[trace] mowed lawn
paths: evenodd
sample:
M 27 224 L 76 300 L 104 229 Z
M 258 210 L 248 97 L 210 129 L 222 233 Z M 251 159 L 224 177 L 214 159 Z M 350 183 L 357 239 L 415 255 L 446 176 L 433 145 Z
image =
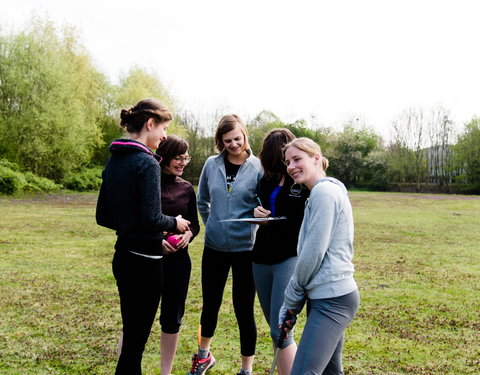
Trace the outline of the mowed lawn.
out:
M 355 248 L 356 277 L 361 293 L 361 306 L 355 319 L 346 332 L 344 355 L 345 374 L 480 374 L 480 197 L 358 192 L 351 192 L 356 227 Z M 115 233 L 96 225 L 94 217 L 96 193 L 74 194 L 73 193 L 17 198 L 0 198 L 0 375 L 87 374 L 105 375 L 114 373 L 116 361 L 116 345 L 121 326 L 118 298 L 111 267 Z M 191 354 L 196 350 L 198 325 L 201 305 L 200 265 L 203 242 L 202 232 L 190 247 L 193 270 L 183 327 L 173 374 L 185 374 L 189 371 Z M 208 373 L 231 375 L 239 370 L 239 343 L 228 283 L 212 350 L 219 363 Z M 258 332 L 257 354 L 254 369 L 254 374 L 268 374 L 272 358 L 272 351 L 267 327 L 257 302 L 256 308 Z M 156 321 L 146 349 L 143 365 L 145 375 L 159 375 L 159 325 Z M 296 334 L 299 339 L 305 319 L 302 312 Z

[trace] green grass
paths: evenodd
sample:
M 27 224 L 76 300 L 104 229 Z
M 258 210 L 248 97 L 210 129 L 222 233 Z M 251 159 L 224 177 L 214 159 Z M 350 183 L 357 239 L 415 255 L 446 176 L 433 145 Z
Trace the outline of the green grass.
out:
M 344 354 L 345 374 L 480 374 L 480 201 L 477 197 L 413 195 L 385 193 L 351 192 L 356 228 L 356 277 L 361 293 L 361 306 L 356 318 L 347 330 Z M 116 361 L 116 344 L 121 325 L 117 292 L 111 270 L 114 233 L 95 224 L 94 217 L 96 194 L 86 193 L 0 199 L 0 373 L 5 375 L 84 374 L 113 374 Z M 189 370 L 191 354 L 196 348 L 198 322 L 201 308 L 200 267 L 203 237 L 201 233 L 191 246 L 193 273 L 174 374 L 184 374 Z M 211 348 L 219 363 L 210 373 L 233 375 L 239 368 L 239 342 L 228 285 L 217 331 Z M 256 308 L 258 332 L 257 354 L 254 369 L 255 374 L 268 374 L 272 356 L 267 327 L 257 302 Z M 156 321 L 146 349 L 143 365 L 145 375 L 159 375 L 159 325 Z M 305 319 L 302 314 L 297 331 L 298 338 Z

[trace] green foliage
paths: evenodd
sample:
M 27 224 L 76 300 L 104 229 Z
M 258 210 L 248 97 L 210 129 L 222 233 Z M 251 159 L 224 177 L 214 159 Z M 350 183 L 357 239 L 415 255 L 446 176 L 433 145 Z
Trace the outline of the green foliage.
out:
M 330 144 L 333 133 L 332 129 L 325 127 L 313 128 L 307 126 L 305 120 L 298 120 L 293 123 L 286 126 L 297 138 L 302 137 L 307 137 L 313 140 L 320 145 L 323 153 L 327 155 L 330 147 Z
M 465 125 L 465 131 L 458 139 L 457 144 L 453 148 L 453 155 L 456 170 L 459 174 L 456 181 L 471 184 L 476 184 L 480 183 L 480 118 L 473 118 L 469 123 Z
M 13 34 L 0 33 L 0 156 L 19 164 L 22 169 L 58 181 L 87 165 L 104 165 L 109 155 L 107 146 L 113 139 L 121 136 L 123 132 L 119 125 L 120 108 L 129 108 L 144 97 L 156 97 L 174 112 L 174 101 L 155 73 L 135 67 L 121 77 L 119 86 L 110 84 L 104 75 L 97 70 L 74 29 L 67 26 L 58 29 L 50 20 L 33 17 L 23 31 Z M 187 131 L 177 122 L 173 121 L 168 131 L 185 137 Z
M 115 100 L 116 105 L 121 108 L 129 108 L 140 100 L 149 97 L 153 97 L 157 99 L 170 109 L 175 109 L 174 100 L 162 83 L 155 72 L 146 70 L 137 66 L 130 68 L 127 74 L 123 74 L 120 78 L 120 82 Z
M 451 190 L 457 194 L 472 194 L 479 195 L 480 193 L 480 182 L 475 182 L 477 183 L 456 183 L 452 184 L 452 188 Z
M 91 161 L 92 164 L 101 166 L 105 165 L 110 155 L 108 147 L 113 140 L 122 137 L 124 133 L 123 129 L 119 125 L 119 121 L 112 116 L 106 116 L 100 120 L 98 124 L 101 130 L 102 138 L 102 143 L 94 151 Z
M 248 130 L 249 136 L 249 143 L 251 148 L 254 155 L 258 155 L 261 149 L 262 144 L 265 137 L 270 130 L 277 128 L 283 128 L 287 125 L 279 119 L 280 118 L 270 111 L 262 111 L 251 121 L 246 125 Z
M 378 157 L 375 159 L 369 159 L 371 152 L 381 149 L 381 139 L 373 130 L 365 127 L 358 129 L 351 125 L 347 125 L 342 132 L 337 134 L 334 138 L 328 153 L 325 153 L 329 160 L 330 164 L 328 173 L 338 178 L 349 187 L 352 186 L 365 186 L 369 184 L 369 180 L 375 172 L 382 172 L 384 166 L 379 164 Z M 371 167 L 376 169 L 370 170 Z
M 74 172 L 93 165 L 103 166 L 109 157 L 108 146 L 113 139 L 121 137 L 123 132 L 119 125 L 119 113 L 122 108 L 129 108 L 145 97 L 157 98 L 175 113 L 177 109 L 175 99 L 154 71 L 134 66 L 119 78 L 119 84 L 112 84 L 94 66 L 75 29 L 67 26 L 58 27 L 50 20 L 33 17 L 21 32 L 8 34 L 0 26 L 0 158 L 11 161 L 16 168 L 3 164 L 3 183 L 6 191 L 24 190 L 23 179 L 13 172 L 28 171 L 33 173 L 29 178 L 40 176 L 56 181 L 68 181 L 68 185 L 81 189 L 95 188 L 97 181 L 87 173 L 74 177 Z M 386 148 L 382 145 L 380 137 L 369 128 L 357 129 L 351 121 L 340 133 L 301 119 L 287 124 L 271 111 L 263 111 L 247 124 L 251 149 L 258 155 L 265 135 L 274 128 L 287 127 L 298 137 L 309 137 L 320 145 L 324 154 L 330 161 L 329 174 L 339 178 L 349 186 L 383 189 L 390 183 L 438 183 L 447 189 L 455 183 L 455 191 L 475 192 L 480 179 L 480 119 L 473 118 L 455 145 L 453 141 L 453 123 L 447 110 L 438 106 L 429 112 L 416 108 L 405 110 L 393 123 L 393 140 Z M 215 153 L 211 130 L 215 127 L 194 113 L 175 115 L 168 132 L 188 139 L 192 161 L 185 171 L 185 177 L 193 182 L 197 181 L 205 159 Z
M 49 192 L 61 189 L 62 186 L 46 178 L 37 176 L 30 172 L 21 173 L 19 165 L 5 160 L 0 160 L 0 194 L 9 195 L 13 195 L 19 193 L 42 192 Z
M 62 181 L 63 185 L 68 189 L 79 191 L 83 191 L 96 190 L 100 187 L 102 180 L 101 176 L 102 172 L 102 167 L 95 167 L 93 168 L 85 168 L 81 170 L 73 172 L 63 178 Z
M 155 72 L 137 67 L 132 67 L 128 73 L 120 77 L 120 85 L 116 88 L 115 101 L 116 106 L 119 110 L 115 117 L 119 118 L 120 109 L 125 108 L 130 108 L 142 99 L 149 97 L 156 98 L 172 112 L 175 113 L 176 107 L 174 99 L 165 86 L 161 82 L 158 76 Z M 186 137 L 186 130 L 178 122 L 175 116 L 168 129 L 168 133 L 177 135 L 182 137 Z
M 389 179 L 388 170 L 385 158 L 385 152 L 380 149 L 375 150 L 377 151 L 373 151 L 368 154 L 365 159 L 365 163 L 361 173 L 358 185 L 369 189 L 375 191 L 386 191 L 388 188 Z
M 192 183 L 197 184 L 205 161 L 210 156 L 215 154 L 215 146 L 213 136 L 209 135 L 204 121 L 199 118 L 197 114 L 185 111 L 178 115 L 177 116 L 176 121 L 186 130 L 187 134 L 185 138 L 189 144 L 189 153 L 192 158 L 190 162 L 184 171 L 183 178 Z M 213 119 L 211 119 L 211 127 L 214 127 Z
M 25 179 L 20 172 L 14 171 L 6 167 L 0 166 L 0 193 L 10 195 L 17 193 L 26 182 Z
M 90 161 L 93 151 L 101 142 L 100 132 L 97 126 L 97 121 L 103 114 L 102 98 L 104 94 L 105 82 L 104 77 L 95 70 L 88 56 L 74 31 L 68 28 L 59 31 L 51 22 L 33 18 L 30 22 L 28 28 L 16 35 L 0 35 L 0 145 L 0 155 L 20 164 L 22 168 L 43 176 L 58 180 L 74 167 L 85 164 Z
M 287 128 L 297 137 L 306 137 L 310 138 L 319 144 L 324 152 L 329 146 L 329 139 L 332 133 L 331 129 L 322 127 L 316 128 L 308 127 L 305 120 L 298 120 L 293 123 L 285 123 L 276 115 L 270 111 L 261 111 L 254 119 L 248 123 L 247 127 L 249 132 L 249 142 L 254 154 L 258 155 L 266 135 L 272 130 L 276 128 Z
M 392 182 L 411 182 L 415 181 L 415 175 L 410 167 L 411 163 L 415 160 L 414 151 L 402 146 L 398 144 L 390 144 L 387 148 L 385 154 L 385 158 L 387 165 L 388 172 L 390 176 L 389 181 Z

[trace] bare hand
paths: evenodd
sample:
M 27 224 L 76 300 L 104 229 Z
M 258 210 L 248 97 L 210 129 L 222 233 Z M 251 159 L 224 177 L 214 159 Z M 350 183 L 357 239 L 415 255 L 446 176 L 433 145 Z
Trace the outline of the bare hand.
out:
M 182 215 L 177 215 L 179 216 L 176 216 L 177 225 L 176 227 L 178 232 L 183 233 L 190 229 L 189 228 L 190 221 L 186 220 L 182 218 Z
M 184 248 L 188 246 L 189 243 L 191 238 L 193 237 L 193 233 L 189 230 L 183 234 L 177 235 L 177 239 L 178 238 L 181 240 L 177 243 L 176 248 L 179 249 Z
M 271 213 L 271 211 L 266 209 L 261 206 L 257 206 L 254 210 L 254 217 L 263 218 L 264 218 L 268 217 Z
M 162 251 L 164 255 L 168 254 L 173 253 L 177 251 L 177 248 L 173 247 L 168 241 L 164 240 L 162 242 Z

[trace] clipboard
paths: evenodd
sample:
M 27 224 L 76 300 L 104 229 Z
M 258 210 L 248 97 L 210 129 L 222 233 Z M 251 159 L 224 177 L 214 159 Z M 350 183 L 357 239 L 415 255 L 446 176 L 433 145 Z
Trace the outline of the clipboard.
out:
M 259 218 L 257 217 L 247 218 L 229 219 L 219 220 L 219 222 L 246 222 L 252 224 L 257 224 L 266 223 L 270 221 L 284 220 L 288 218 L 285 216 L 280 216 L 278 217 L 267 217 Z

